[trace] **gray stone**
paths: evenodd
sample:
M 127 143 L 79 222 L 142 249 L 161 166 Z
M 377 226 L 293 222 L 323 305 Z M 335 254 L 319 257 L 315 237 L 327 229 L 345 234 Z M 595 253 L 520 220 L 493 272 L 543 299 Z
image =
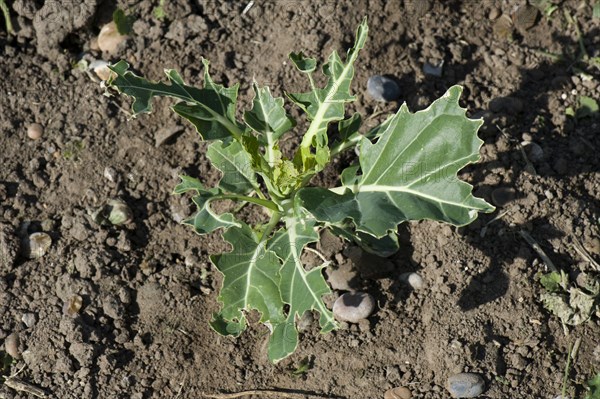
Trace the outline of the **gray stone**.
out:
M 29 328 L 33 326 L 37 322 L 37 318 L 35 314 L 33 313 L 24 313 L 21 319 L 24 324 Z
M 505 206 L 511 202 L 515 200 L 516 194 L 515 189 L 508 187 L 500 187 L 493 190 L 491 194 L 492 202 L 497 206 L 501 206 L 501 207 Z
M 387 77 L 379 75 L 374 75 L 368 79 L 367 86 L 367 91 L 374 99 L 378 101 L 382 101 L 386 102 L 393 101 L 399 98 L 400 94 L 400 89 L 397 83 L 393 80 Z
M 471 398 L 479 396 L 485 390 L 485 383 L 483 379 L 480 375 L 472 373 L 460 373 L 451 376 L 448 378 L 446 387 L 454 398 Z

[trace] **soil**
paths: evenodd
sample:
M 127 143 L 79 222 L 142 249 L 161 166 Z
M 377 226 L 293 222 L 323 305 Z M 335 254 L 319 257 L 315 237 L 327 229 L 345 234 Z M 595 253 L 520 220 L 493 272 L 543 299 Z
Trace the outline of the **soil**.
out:
M 450 375 L 464 371 L 481 374 L 487 383 L 482 398 L 556 398 L 561 392 L 569 348 L 580 338 L 581 345 L 568 373 L 567 393 L 571 398 L 585 396 L 584 382 L 600 369 L 600 321 L 598 316 L 565 332 L 559 320 L 541 305 L 539 275 L 548 268 L 519 232 L 528 232 L 556 266 L 574 277 L 595 267 L 576 249 L 578 241 L 595 262 L 600 261 L 600 118 L 566 116 L 567 107 L 577 108 L 579 96 L 600 97 L 600 70 L 577 59 L 581 44 L 590 57 L 600 57 L 600 19 L 593 17 L 591 1 L 561 1 L 551 17 L 538 12 L 533 22 L 517 18 L 513 24 L 498 24 L 499 14 L 512 15 L 525 1 L 405 1 L 361 0 L 352 2 L 268 1 L 243 2 L 165 1 L 165 18 L 159 21 L 152 12 L 158 1 L 119 2 L 98 0 L 74 2 L 8 0 L 16 35 L 0 31 L 0 166 L 0 342 L 19 334 L 18 348 L 4 348 L 21 356 L 5 371 L 57 398 L 201 398 L 203 393 L 237 392 L 254 389 L 278 389 L 299 397 L 382 398 L 387 388 L 407 386 L 415 398 L 449 398 L 445 383 Z M 214 80 L 229 85 L 240 82 L 240 112 L 250 104 L 252 79 L 269 86 L 275 95 L 307 88 L 305 77 L 295 71 L 286 55 L 299 50 L 323 60 L 335 49 L 345 52 L 363 15 L 369 17 L 369 40 L 358 61 L 353 87 L 358 99 L 350 111 L 379 115 L 368 121 L 373 125 L 406 101 L 412 111 L 424 108 L 453 84 L 465 85 L 462 103 L 473 117 L 484 117 L 482 161 L 462 171 L 460 177 L 474 185 L 476 193 L 491 202 L 494 189 L 506 188 L 495 213 L 483 215 L 469 227 L 455 228 L 427 220 L 400 225 L 401 251 L 386 259 L 360 253 L 355 246 L 326 237 L 320 248 L 350 278 L 349 288 L 370 292 L 377 300 L 378 309 L 367 321 L 321 336 L 315 322 L 305 320 L 300 346 L 293 356 L 273 366 L 266 357 L 267 329 L 255 322 L 238 340 L 217 336 L 206 323 L 217 309 L 220 278 L 208 256 L 228 249 L 218 233 L 200 237 L 179 222 L 193 211 L 188 197 L 171 196 L 178 174 L 187 173 L 214 185 L 220 176 L 204 156 L 205 147 L 191 127 L 171 112 L 168 100 L 155 101 L 153 114 L 128 119 L 128 99 L 104 96 L 98 79 L 72 66 L 82 58 L 126 59 L 141 75 L 161 80 L 164 68 L 176 68 L 189 83 L 201 84 L 201 57 L 210 60 Z M 99 54 L 92 42 L 117 5 L 137 15 L 131 34 L 115 55 Z M 99 226 L 89 213 L 114 197 L 125 201 L 133 211 L 133 222 L 123 227 Z M 378 104 L 366 94 L 367 78 L 380 73 L 396 78 L 403 93 L 398 103 Z M 19 245 L 31 232 L 46 231 L 54 241 L 47 254 L 37 259 L 25 259 Z M 315 183 L 334 186 L 339 170 L 355 156 L 349 153 L 330 167 Z M 425 288 L 411 291 L 400 275 L 415 271 L 424 278 Z M 0 399 L 28 398 L 34 395 L 0 383 Z M 40 140 L 30 140 L 25 132 L 30 123 L 41 123 L 45 130 Z M 423 74 L 423 65 L 443 63 L 442 77 Z M 294 373 L 306 358 L 309 367 L 305 373 Z M 285 145 L 294 146 L 299 136 L 291 135 Z

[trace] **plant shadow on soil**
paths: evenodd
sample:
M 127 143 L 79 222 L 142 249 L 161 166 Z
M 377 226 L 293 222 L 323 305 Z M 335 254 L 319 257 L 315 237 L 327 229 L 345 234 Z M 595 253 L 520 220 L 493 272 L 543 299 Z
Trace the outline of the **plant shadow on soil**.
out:
M 531 163 L 521 146 L 520 133 L 529 131 L 535 126 L 539 129 L 533 141 L 543 148 L 569 148 L 575 138 L 590 143 L 577 131 L 592 123 L 590 117 L 586 120 L 566 119 L 563 133 L 558 131 L 559 127 L 552 124 L 552 115 L 550 111 L 550 91 L 560 89 L 573 74 L 573 66 L 582 64 L 572 50 L 579 49 L 579 44 L 567 36 L 553 35 L 553 41 L 561 44 L 563 60 L 543 63 L 535 68 L 520 68 L 521 86 L 505 97 L 523 98 L 524 108 L 516 114 L 506 111 L 494 113 L 492 118 L 485 118 L 479 134 L 485 143 L 496 143 L 503 135 L 510 142 L 510 149 L 498 153 L 498 159 L 509 167 L 523 171 Z M 534 217 L 520 224 L 508 224 L 500 218 L 489 225 L 488 237 L 478 235 L 485 218 L 489 222 L 504 210 L 499 205 L 496 211 L 487 217 L 482 218 L 475 224 L 459 231 L 470 244 L 483 252 L 490 261 L 489 266 L 474 277 L 461 293 L 457 304 L 464 311 L 472 310 L 503 296 L 509 288 L 509 278 L 505 268 L 520 257 L 531 258 L 531 251 L 515 251 L 523 240 L 519 235 L 520 230 L 532 231 L 534 237 L 539 233 L 545 239 L 564 237 L 566 233 L 552 227 L 546 217 Z M 587 164 L 580 161 L 577 167 L 570 167 L 557 172 L 554 165 L 547 164 L 548 158 L 536 163 L 532 179 L 545 178 L 564 180 L 582 173 L 596 172 L 600 171 L 600 164 L 592 157 Z M 417 82 L 415 74 L 411 73 L 399 77 L 388 75 L 400 86 L 402 93 L 418 93 L 426 87 L 425 93 L 444 92 L 447 82 L 435 78 L 421 83 Z M 462 81 L 482 62 L 478 60 L 452 66 L 455 81 Z M 482 161 L 465 169 L 473 174 L 473 181 L 482 182 L 492 166 L 490 162 Z M 396 295 L 395 301 L 405 300 L 410 293 L 398 278 L 390 288 Z M 394 255 L 393 260 L 411 259 L 413 250 L 407 237 L 401 244 L 402 256 Z M 573 264 L 574 260 L 564 255 L 552 252 L 552 258 L 559 267 Z M 480 185 L 475 195 L 486 197 L 489 202 L 490 192 L 499 185 Z M 406 99 L 410 109 L 416 111 L 419 107 L 415 97 Z M 584 202 L 593 200 L 582 193 L 572 192 L 574 196 Z M 515 184 L 516 174 L 508 181 L 503 181 L 499 186 L 510 186 Z M 401 237 L 409 232 L 403 226 L 399 226 L 398 233 Z M 412 270 L 411 265 L 402 265 L 402 272 Z M 593 30 L 586 36 L 591 37 L 600 34 L 598 30 Z M 600 73 L 585 72 L 592 73 L 598 80 Z M 471 45 L 468 51 L 472 52 L 476 49 Z M 545 246 L 540 236 L 540 246 Z M 502 230 L 504 235 L 494 234 Z M 360 285 L 360 281 L 354 281 L 355 285 Z M 530 49 L 537 52 L 543 49 Z
M 551 124 L 550 100 L 549 91 L 562 88 L 573 73 L 572 68 L 577 64 L 582 65 L 577 58 L 566 56 L 565 60 L 544 63 L 533 69 L 521 69 L 521 87 L 508 95 L 512 97 L 533 99 L 534 104 L 526 104 L 523 110 L 517 115 L 502 113 L 495 116 L 507 117 L 509 122 L 506 126 L 492 125 L 486 119 L 481 135 L 485 142 L 498 140 L 502 135 L 507 135 L 512 149 L 498 154 L 499 159 L 520 159 L 524 170 L 530 162 L 521 146 L 520 132 L 527 132 L 541 120 L 545 121 L 533 139 L 542 148 L 561 148 L 565 149 L 582 144 L 591 146 L 592 150 L 597 150 L 589 141 L 593 140 L 590 117 L 585 120 L 567 119 L 563 132 L 559 132 L 557 127 Z M 508 291 L 509 279 L 504 268 L 518 257 L 525 255 L 516 251 L 519 230 L 530 230 L 534 238 L 538 235 L 543 235 L 543 239 L 564 237 L 567 233 L 552 227 L 547 218 L 540 217 L 528 220 L 521 224 L 507 224 L 502 218 L 493 222 L 492 226 L 496 232 L 501 230 L 507 233 L 502 235 L 497 234 L 491 239 L 466 235 L 468 242 L 483 252 L 490 260 L 488 268 L 473 278 L 471 282 L 462 292 L 458 304 L 462 309 L 467 311 L 498 299 Z M 556 160 L 554 165 L 549 165 L 546 158 L 536 164 L 531 179 L 546 178 L 564 180 L 582 173 L 594 173 L 600 171 L 600 163 L 592 153 L 586 160 L 583 149 L 580 159 L 576 160 L 572 158 L 568 160 L 569 167 L 557 171 Z M 579 44 L 567 37 L 554 35 L 553 40 L 562 45 L 562 54 L 570 54 L 572 49 L 579 49 Z M 574 264 L 575 260 L 563 255 L 551 252 L 552 258 L 560 269 Z M 486 162 L 476 164 L 474 181 L 483 181 Z M 584 203 L 590 203 L 595 200 L 585 193 L 573 191 L 572 195 Z M 478 191 L 490 193 L 495 187 L 482 185 Z M 586 72 L 592 74 L 595 79 L 600 79 L 600 73 L 589 68 Z M 504 181 L 502 185 L 514 185 L 517 174 L 509 181 Z M 588 37 L 593 37 L 600 34 L 597 29 L 589 32 Z M 502 211 L 502 207 L 497 207 L 497 211 L 488 218 L 491 219 Z M 513 131 L 516 136 L 508 135 L 506 131 Z M 538 241 L 542 248 L 546 247 L 543 241 Z M 551 154 L 563 159 L 563 155 Z M 482 281 L 494 282 L 486 285 Z M 588 132 L 588 139 L 582 137 Z M 494 241 L 492 246 L 490 240 Z

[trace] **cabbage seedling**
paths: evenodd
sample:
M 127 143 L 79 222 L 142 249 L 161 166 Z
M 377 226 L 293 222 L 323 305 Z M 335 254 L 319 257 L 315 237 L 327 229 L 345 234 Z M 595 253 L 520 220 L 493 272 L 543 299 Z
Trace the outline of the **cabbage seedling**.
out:
M 360 134 L 361 117 L 358 113 L 346 118 L 344 105 L 355 100 L 350 90 L 356 60 L 367 39 L 368 28 L 366 18 L 358 27 L 353 47 L 349 49 L 343 61 L 336 51 L 332 53 L 322 68 L 327 84 L 318 87 L 313 77 L 318 61 L 301 53 L 290 53 L 291 62 L 307 78 L 310 90 L 300 93 L 287 93 L 287 97 L 306 114 L 309 123 L 294 156 L 286 157 L 280 149 L 280 139 L 297 125 L 287 113 L 282 98 L 273 98 L 268 87 L 253 84 L 255 95 L 251 109 L 244 112 L 242 121 L 235 119 L 238 84 L 228 88 L 214 82 L 209 73 L 209 62 L 204 60 L 204 86 L 199 88 L 186 85 L 176 70 L 165 70 L 169 82 L 152 82 L 134 74 L 124 60 L 110 67 L 114 74 L 108 85 L 133 98 L 133 114 L 151 113 L 151 99 L 157 96 L 168 96 L 180 100 L 171 108 L 195 126 L 202 139 L 211 142 L 206 155 L 223 176 L 216 187 L 206 187 L 197 179 L 184 175 L 174 191 L 179 194 L 191 191 L 198 211 L 185 222 L 201 235 L 223 228 L 223 238 L 232 245 L 232 251 L 213 256 L 211 260 L 224 277 L 219 299 L 222 307 L 210 323 L 221 334 L 238 336 L 246 327 L 246 312 L 254 309 L 260 313 L 260 319 L 270 330 L 268 354 L 271 361 L 276 362 L 292 354 L 298 346 L 297 318 L 307 311 L 318 311 L 321 331 L 326 334 L 339 326 L 321 298 L 331 291 L 319 267 L 307 270 L 301 262 L 302 249 L 318 240 L 319 228 L 327 228 L 373 252 L 389 256 L 398 249 L 396 226 L 406 221 L 427 219 L 446 222 L 458 226 L 472 222 L 480 212 L 492 212 L 493 206 L 472 195 L 472 186 L 458 179 L 457 172 L 468 164 L 478 161 L 482 141 L 476 136 L 482 121 L 468 119 L 458 102 L 463 88 L 455 85 L 425 110 L 411 114 L 405 104 L 379 126 Z M 210 205 L 215 201 L 225 199 L 243 201 L 266 207 L 271 220 L 264 225 L 252 227 L 232 213 L 217 213 Z M 310 187 L 311 180 L 339 153 L 357 147 L 360 151 L 358 162 L 341 172 L 339 187 Z M 328 130 L 337 123 L 337 135 L 329 137 Z

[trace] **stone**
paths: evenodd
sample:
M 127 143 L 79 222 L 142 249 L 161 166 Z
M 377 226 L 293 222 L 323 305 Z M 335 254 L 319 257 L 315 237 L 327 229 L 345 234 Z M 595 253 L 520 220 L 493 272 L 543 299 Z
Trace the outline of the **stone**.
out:
M 425 287 L 425 283 L 423 279 L 418 273 L 410 272 L 408 273 L 403 273 L 400 277 L 401 281 L 405 282 L 407 284 L 414 290 L 419 290 L 424 288 Z
M 357 323 L 361 320 L 365 319 L 371 315 L 375 308 L 375 300 L 370 294 L 361 292 L 356 292 L 352 293 L 347 293 L 340 296 L 335 302 L 333 306 L 333 312 L 335 317 L 342 321 L 346 321 L 352 323 Z
M 480 375 L 472 373 L 461 373 L 450 376 L 448 379 L 446 387 L 450 393 L 455 398 L 471 398 L 479 396 L 485 390 L 485 383 L 483 379 Z
M 121 35 L 118 31 L 116 24 L 114 22 L 110 22 L 102 27 L 97 39 L 98 46 L 100 50 L 109 53 L 115 53 L 121 43 L 127 39 L 127 35 Z
M 33 326 L 34 326 L 37 321 L 37 316 L 33 313 L 27 313 L 23 314 L 21 319 L 24 324 L 29 328 Z
M 515 189 L 508 187 L 500 187 L 493 190 L 491 194 L 492 202 L 497 206 L 501 206 L 501 207 L 505 206 L 514 200 L 516 196 L 516 192 Z
M 398 387 L 390 389 L 384 393 L 384 399 L 410 399 L 412 398 L 412 394 L 410 390 L 408 388 L 404 387 Z
M 369 94 L 373 98 L 378 101 L 388 102 L 393 101 L 398 99 L 400 95 L 400 89 L 397 83 L 393 80 L 385 76 L 378 75 L 374 75 L 368 79 L 367 86 L 367 90 Z
M 42 125 L 37 123 L 31 123 L 27 128 L 27 135 L 30 139 L 35 140 L 37 140 L 41 138 L 44 132 L 44 129 Z
M 20 345 L 20 337 L 18 333 L 14 332 L 9 335 L 5 340 L 4 345 L 4 351 L 14 359 L 21 359 L 21 352 L 19 347 Z

